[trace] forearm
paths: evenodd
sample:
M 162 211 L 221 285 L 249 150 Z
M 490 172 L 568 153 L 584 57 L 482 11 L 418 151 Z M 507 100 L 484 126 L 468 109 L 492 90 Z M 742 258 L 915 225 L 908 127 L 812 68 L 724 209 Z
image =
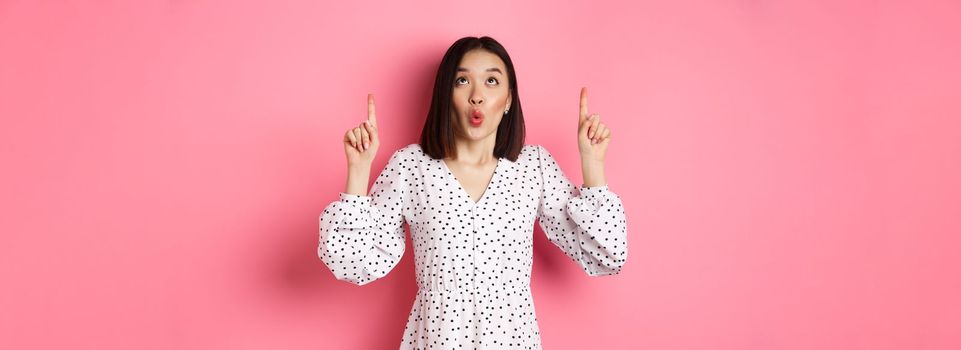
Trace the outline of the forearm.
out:
M 581 164 L 582 162 L 583 186 L 586 187 L 595 187 L 607 185 L 604 169 L 604 163 L 601 161 L 582 159 Z
M 364 196 L 368 196 L 368 186 L 371 166 L 368 164 L 349 164 L 346 185 L 345 193 L 355 195 Z

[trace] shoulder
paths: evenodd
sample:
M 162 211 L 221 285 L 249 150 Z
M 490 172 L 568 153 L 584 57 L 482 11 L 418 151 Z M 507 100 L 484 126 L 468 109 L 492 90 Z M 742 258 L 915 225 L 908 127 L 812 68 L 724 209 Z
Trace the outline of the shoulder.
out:
M 392 177 L 406 178 L 416 171 L 420 155 L 423 154 L 418 144 L 410 144 L 399 148 L 392 152 L 389 157 L 382 173 Z
M 394 161 L 404 161 L 414 159 L 424 154 L 424 153 L 419 144 L 415 143 L 411 143 L 396 150 L 391 154 L 390 159 Z
M 537 163 L 543 158 L 546 151 L 542 145 L 536 144 L 525 144 L 522 148 L 518 157 L 516 163 Z
M 539 144 L 528 144 L 523 147 L 521 153 L 521 157 L 529 157 L 535 161 L 539 159 L 551 156 L 550 152 L 543 146 Z

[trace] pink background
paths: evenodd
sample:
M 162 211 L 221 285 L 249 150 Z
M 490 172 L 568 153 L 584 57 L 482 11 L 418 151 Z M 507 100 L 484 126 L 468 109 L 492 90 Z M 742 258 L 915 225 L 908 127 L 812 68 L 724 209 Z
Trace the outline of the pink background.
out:
M 376 93 L 383 145 L 373 168 L 378 174 L 393 150 L 416 141 L 427 108 L 435 69 L 446 48 L 460 36 L 489 35 L 503 42 L 514 59 L 529 130 L 528 143 L 547 146 L 573 181 L 581 181 L 575 136 L 579 86 L 591 89 L 590 107 L 613 129 L 607 180 L 624 201 L 629 219 L 630 257 L 621 276 L 590 278 L 535 230 L 534 295 L 545 349 L 961 349 L 961 1 L 673 1 L 599 4 L 586 1 L 387 3 L 292 1 L 54 1 L 0 1 L 0 195 L 1 348 L 178 349 L 396 349 L 415 293 L 411 250 L 389 276 L 362 288 L 335 280 L 316 256 L 318 215 L 345 186 L 342 132 L 365 119 L 367 91 Z

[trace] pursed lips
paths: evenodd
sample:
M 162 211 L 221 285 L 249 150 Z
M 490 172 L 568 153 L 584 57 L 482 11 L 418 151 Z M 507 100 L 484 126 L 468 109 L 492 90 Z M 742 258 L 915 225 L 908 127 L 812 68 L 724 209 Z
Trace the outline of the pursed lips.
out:
M 483 112 L 477 109 L 473 109 L 471 113 L 471 116 L 469 120 L 470 124 L 474 125 L 475 126 L 479 126 L 483 122 L 484 118 Z

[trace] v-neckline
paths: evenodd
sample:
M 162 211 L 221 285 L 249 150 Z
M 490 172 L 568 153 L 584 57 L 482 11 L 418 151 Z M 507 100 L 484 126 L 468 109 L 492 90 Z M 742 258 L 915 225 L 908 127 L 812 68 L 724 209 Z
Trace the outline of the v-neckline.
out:
M 474 202 L 470 195 L 466 190 L 447 165 L 444 159 L 438 159 L 447 175 L 449 180 L 453 182 L 460 192 L 462 197 L 470 204 L 474 206 L 479 205 L 488 197 L 490 192 L 492 192 L 492 187 L 496 179 L 500 169 L 502 161 L 502 158 L 497 158 L 494 171 L 489 181 L 477 202 Z

